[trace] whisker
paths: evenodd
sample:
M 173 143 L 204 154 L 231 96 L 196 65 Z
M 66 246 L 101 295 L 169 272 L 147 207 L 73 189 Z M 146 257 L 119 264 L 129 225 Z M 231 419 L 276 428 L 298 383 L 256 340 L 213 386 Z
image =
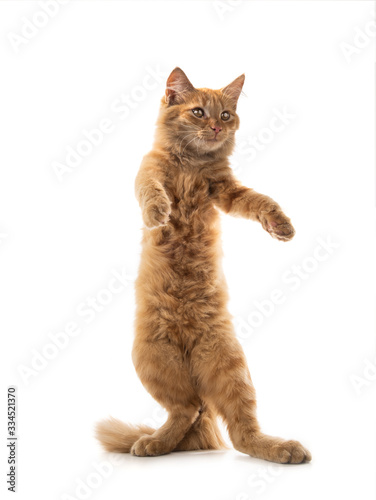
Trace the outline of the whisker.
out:
M 193 132 L 186 134 L 181 140 L 179 144 L 179 154 L 182 154 L 181 151 L 182 142 L 193 134 L 194 135 L 196 135 L 196 132 Z M 184 153 L 184 150 L 183 151 Z
M 197 137 L 196 133 L 194 138 L 193 136 L 193 139 L 188 142 L 182 152 L 183 155 L 184 153 L 184 152 L 188 145 L 192 142 L 197 138 Z

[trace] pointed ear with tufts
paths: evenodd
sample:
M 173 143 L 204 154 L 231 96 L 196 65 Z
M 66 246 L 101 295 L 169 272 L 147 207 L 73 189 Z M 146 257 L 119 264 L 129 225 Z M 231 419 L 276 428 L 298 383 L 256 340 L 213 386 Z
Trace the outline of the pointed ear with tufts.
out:
M 194 91 L 195 90 L 193 86 L 185 74 L 180 68 L 176 67 L 171 73 L 168 78 L 166 86 L 165 97 L 166 102 L 170 105 L 177 104 L 181 104 L 184 100 L 184 95 L 188 92 Z
M 245 75 L 243 74 L 237 78 L 231 83 L 225 87 L 221 89 L 222 93 L 228 97 L 233 103 L 234 107 L 236 108 L 237 103 L 243 87 L 245 79 Z

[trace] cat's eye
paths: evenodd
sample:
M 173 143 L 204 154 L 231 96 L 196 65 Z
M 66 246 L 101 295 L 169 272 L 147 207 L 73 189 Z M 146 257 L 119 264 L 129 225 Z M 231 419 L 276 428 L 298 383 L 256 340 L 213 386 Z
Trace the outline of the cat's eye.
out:
M 221 114 L 221 118 L 223 121 L 227 121 L 230 117 L 230 113 L 226 111 L 223 111 Z
M 191 110 L 196 117 L 201 118 L 204 116 L 204 112 L 203 109 L 199 108 L 195 108 Z

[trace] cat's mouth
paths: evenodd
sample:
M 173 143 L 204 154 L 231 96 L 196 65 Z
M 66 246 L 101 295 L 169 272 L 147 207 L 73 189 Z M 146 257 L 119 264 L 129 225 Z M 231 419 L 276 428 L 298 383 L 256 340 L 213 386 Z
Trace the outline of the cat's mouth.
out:
M 205 141 L 210 142 L 218 142 L 216 143 L 222 142 L 222 136 L 220 139 L 217 134 L 215 135 L 213 136 L 215 137 L 211 137 L 205 138 Z

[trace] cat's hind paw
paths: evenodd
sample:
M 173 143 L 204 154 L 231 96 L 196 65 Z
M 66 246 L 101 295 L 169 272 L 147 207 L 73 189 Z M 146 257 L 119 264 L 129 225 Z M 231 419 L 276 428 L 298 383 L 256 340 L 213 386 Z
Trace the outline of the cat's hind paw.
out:
M 165 454 L 170 452 L 171 450 L 166 448 L 166 444 L 164 442 L 152 437 L 148 435 L 147 436 L 143 436 L 136 441 L 133 445 L 131 449 L 131 454 L 135 456 L 143 457 L 148 456 L 157 456 Z

